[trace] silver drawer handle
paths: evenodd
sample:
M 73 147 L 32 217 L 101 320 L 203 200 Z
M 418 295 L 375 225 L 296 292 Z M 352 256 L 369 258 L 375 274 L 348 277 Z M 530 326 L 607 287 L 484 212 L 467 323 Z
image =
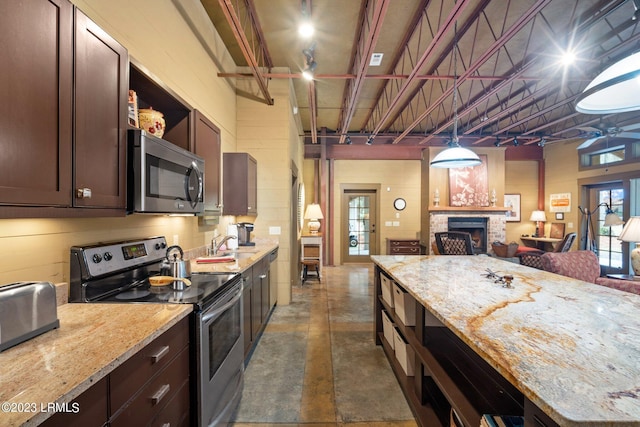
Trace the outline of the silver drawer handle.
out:
M 265 274 L 263 274 L 259 276 L 260 279 L 264 279 L 268 276 Z
M 155 354 L 150 356 L 152 360 L 152 363 L 156 363 L 158 362 L 169 352 L 170 348 L 169 346 L 164 346 Z
M 170 386 L 169 384 L 165 384 L 153 395 L 151 399 L 152 403 L 154 406 L 158 404 L 162 399 L 170 390 Z
M 164 427 L 171 427 L 171 423 L 165 423 L 161 426 Z

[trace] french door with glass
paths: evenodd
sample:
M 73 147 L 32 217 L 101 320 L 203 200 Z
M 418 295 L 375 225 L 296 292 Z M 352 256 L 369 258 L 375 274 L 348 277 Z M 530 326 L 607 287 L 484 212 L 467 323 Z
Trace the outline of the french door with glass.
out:
M 377 254 L 376 215 L 376 206 L 377 190 L 355 190 L 343 189 L 342 218 L 343 218 L 342 231 L 342 241 L 340 246 L 342 250 L 343 258 L 343 262 L 370 262 L 370 255 Z

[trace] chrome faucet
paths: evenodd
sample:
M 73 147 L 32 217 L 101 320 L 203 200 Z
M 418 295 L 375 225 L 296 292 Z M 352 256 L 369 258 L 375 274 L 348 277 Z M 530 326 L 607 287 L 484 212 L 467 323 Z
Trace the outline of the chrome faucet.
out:
M 217 243 L 217 238 L 214 237 L 211 242 L 211 246 L 210 251 L 213 256 L 217 255 L 218 252 L 221 246 L 226 242 L 231 239 L 237 239 L 237 237 L 232 235 L 227 235 L 219 242 L 221 243 Z

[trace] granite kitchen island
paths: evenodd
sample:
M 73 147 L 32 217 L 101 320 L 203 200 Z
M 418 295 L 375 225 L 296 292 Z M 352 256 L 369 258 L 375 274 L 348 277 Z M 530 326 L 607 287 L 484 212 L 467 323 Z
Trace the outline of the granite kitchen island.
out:
M 525 425 L 599 425 L 640 425 L 640 296 L 530 268 L 485 256 L 371 256 L 375 266 L 375 340 L 382 344 L 417 419 L 423 425 L 448 424 L 451 418 L 464 425 L 477 426 L 483 413 L 502 413 L 508 415 L 525 415 Z M 415 373 L 408 376 L 399 366 L 393 348 L 385 337 L 382 322 L 383 315 L 390 318 L 406 346 L 410 358 L 414 353 Z M 397 286 L 393 298 L 402 300 L 400 310 L 397 304 L 389 304 L 382 296 L 382 280 Z M 502 276 L 511 274 L 514 278 L 510 288 L 487 277 L 487 268 Z M 403 325 L 404 310 L 415 310 L 415 326 Z

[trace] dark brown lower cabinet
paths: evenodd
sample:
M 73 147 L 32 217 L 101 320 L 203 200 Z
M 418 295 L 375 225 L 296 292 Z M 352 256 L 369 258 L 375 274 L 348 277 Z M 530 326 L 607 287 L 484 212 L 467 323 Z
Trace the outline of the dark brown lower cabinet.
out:
M 78 408 L 77 413 L 58 412 L 41 424 L 46 427 L 93 426 L 99 427 L 107 424 L 113 427 L 146 426 L 190 426 L 190 386 L 189 327 L 188 318 L 185 318 L 157 338 L 97 383 L 66 405 L 69 409 Z
M 256 344 L 260 334 L 266 326 L 272 306 L 271 301 L 270 276 L 270 272 L 271 254 L 267 255 L 252 265 L 251 268 L 243 272 L 244 286 L 243 296 L 244 318 L 244 334 L 245 358 L 248 358 L 252 349 Z
M 252 269 L 250 268 L 242 273 L 243 287 L 243 324 L 244 346 L 244 353 L 246 359 L 251 350 L 253 341 L 252 320 L 252 304 L 253 280 Z
M 71 402 L 67 403 L 64 410 L 58 412 L 40 425 L 43 427 L 100 427 L 105 425 L 108 420 L 108 408 L 107 404 L 108 388 L 108 377 L 104 377 L 99 381 Z
M 376 265 L 374 277 L 375 295 L 374 299 L 375 343 L 382 346 L 401 387 L 419 425 L 424 426 L 441 426 L 458 425 L 474 427 L 479 426 L 483 414 L 525 415 L 525 426 L 556 426 L 554 422 L 527 399 L 524 395 L 477 354 L 419 303 L 415 302 L 415 326 L 405 326 L 395 307 L 391 307 L 382 297 L 381 274 L 390 281 L 394 280 Z M 393 349 L 384 334 L 383 315 L 389 319 L 407 347 L 407 354 L 413 354 L 414 375 L 407 375 L 396 356 L 397 350 Z

